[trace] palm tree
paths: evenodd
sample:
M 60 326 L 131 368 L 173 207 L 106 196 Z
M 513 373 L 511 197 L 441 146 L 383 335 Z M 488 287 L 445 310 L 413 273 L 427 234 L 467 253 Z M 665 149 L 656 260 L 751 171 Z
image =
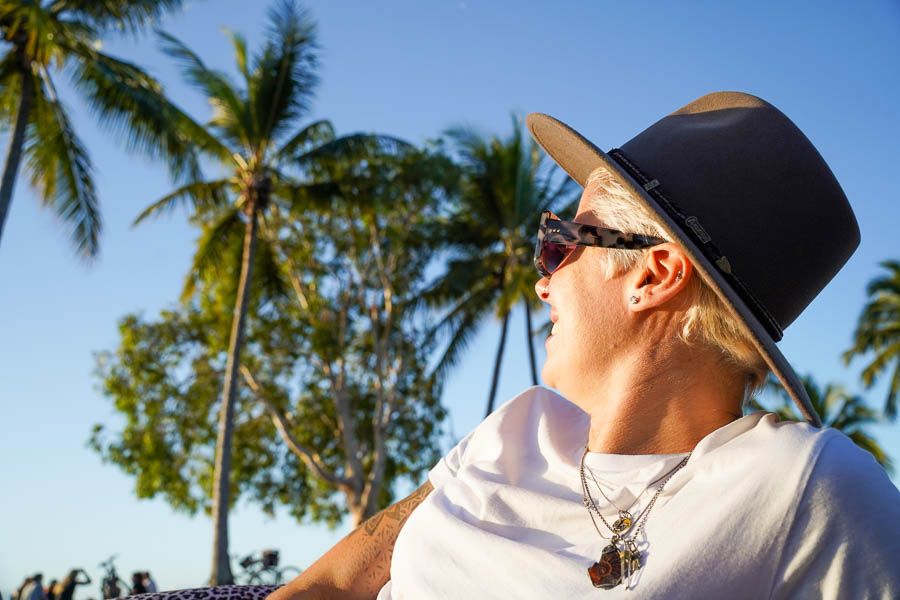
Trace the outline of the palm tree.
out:
M 22 159 L 31 182 L 39 191 L 42 203 L 53 210 L 69 230 L 78 254 L 88 261 L 97 255 L 101 224 L 98 201 L 88 152 L 76 135 L 67 112 L 59 98 L 56 82 L 61 71 L 68 70 L 73 84 L 104 123 L 125 134 L 133 147 L 143 149 L 152 154 L 163 152 L 184 170 L 195 165 L 176 132 L 168 127 L 177 118 L 163 96 L 159 85 L 138 67 L 98 50 L 100 34 L 111 29 L 134 32 L 166 12 L 180 7 L 184 0 L 45 0 L 0 0 L 0 33 L 7 44 L 0 56 L 0 124 L 12 129 L 0 187 L 0 239 Z
M 451 253 L 446 272 L 424 293 L 424 298 L 431 306 L 448 308 L 434 329 L 434 335 L 447 335 L 448 342 L 435 370 L 441 377 L 456 363 L 482 321 L 489 314 L 495 314 L 502 322 L 487 405 L 487 415 L 493 410 L 511 309 L 519 303 L 524 305 L 532 382 L 538 384 L 533 338 L 531 310 L 541 305 L 533 291 L 535 273 L 532 261 L 534 237 L 542 210 L 553 210 L 564 203 L 571 203 L 575 183 L 567 176 L 559 183 L 555 166 L 548 167 L 538 146 L 524 134 L 521 119 L 513 116 L 513 132 L 506 141 L 495 137 L 486 139 L 470 128 L 458 127 L 449 129 L 446 133 L 456 153 L 463 175 L 458 209 L 448 225 L 445 235 Z
M 885 451 L 871 435 L 863 429 L 867 425 L 878 422 L 878 414 L 867 405 L 861 396 L 849 394 L 842 385 L 830 383 L 821 388 L 811 375 L 804 375 L 801 379 L 815 410 L 821 416 L 824 427 L 831 427 L 844 433 L 863 449 L 871 453 L 878 463 L 882 465 L 888 473 L 893 473 L 893 462 Z M 770 374 L 765 386 L 764 391 L 778 399 L 773 411 L 783 420 L 804 421 L 803 417 L 798 413 L 793 400 L 779 381 Z M 770 410 L 754 398 L 750 404 L 751 410 Z
M 228 553 L 228 527 L 233 412 L 247 312 L 252 290 L 266 288 L 275 294 L 283 287 L 276 262 L 277 220 L 335 200 L 337 183 L 315 177 L 327 165 L 376 146 L 383 148 L 408 146 L 404 142 L 384 136 L 358 135 L 336 138 L 331 124 L 325 120 L 316 121 L 298 130 L 298 122 L 308 114 L 318 79 L 316 29 L 311 17 L 293 1 L 282 1 L 269 11 L 267 37 L 260 51 L 250 58 L 244 37 L 229 33 L 242 85 L 236 85 L 228 75 L 208 68 L 198 56 L 176 38 L 160 32 L 162 49 L 179 63 L 184 78 L 207 97 L 214 110 L 211 119 L 203 126 L 186 117 L 178 126 L 202 154 L 219 168 L 222 177 L 207 180 L 199 174 L 146 208 L 136 219 L 134 224 L 186 204 L 193 212 L 192 219 L 203 227 L 181 299 L 188 301 L 199 283 L 212 283 L 233 292 L 233 307 L 218 425 L 212 501 L 214 535 L 211 585 L 233 583 Z
M 888 260 L 880 263 L 888 272 L 870 281 L 867 287 L 868 301 L 860 314 L 854 336 L 853 346 L 842 354 L 845 364 L 849 364 L 854 357 L 874 352 L 874 357 L 861 373 L 861 377 L 866 389 L 871 388 L 881 373 L 893 366 L 893 370 L 884 407 L 884 416 L 891 421 L 895 421 L 897 414 L 897 395 L 900 390 L 900 261 Z

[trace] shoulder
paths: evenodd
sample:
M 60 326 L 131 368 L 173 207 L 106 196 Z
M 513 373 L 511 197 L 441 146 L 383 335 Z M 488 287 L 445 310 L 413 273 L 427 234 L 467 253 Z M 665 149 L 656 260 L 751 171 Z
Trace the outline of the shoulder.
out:
M 751 450 L 758 460 L 765 460 L 768 467 L 774 469 L 788 465 L 805 465 L 803 478 L 808 475 L 819 454 L 833 436 L 840 433 L 830 428 L 818 428 L 804 422 L 782 420 L 773 412 L 755 412 L 723 428 L 723 438 L 727 438 L 727 442 L 722 444 L 722 448 Z M 732 427 L 741 431 L 725 433 L 726 430 Z
M 868 503 L 885 506 L 898 519 L 894 524 L 900 527 L 900 491 L 891 483 L 884 468 L 879 465 L 872 454 L 856 445 L 849 437 L 839 431 L 830 428 L 824 430 L 823 442 L 806 485 L 807 502 L 817 499 L 827 499 L 835 508 L 851 501 L 856 506 L 864 506 Z
M 586 438 L 590 417 L 579 408 L 551 389 L 541 386 L 532 386 L 505 402 L 453 447 L 428 475 L 436 487 L 449 476 L 453 476 L 465 465 L 475 462 L 495 462 L 502 456 L 507 467 L 514 463 L 526 460 L 531 456 L 551 450 L 557 451 L 569 445 L 578 443 Z
M 553 390 L 542 386 L 532 386 L 505 403 L 483 421 L 474 432 L 474 437 L 483 440 L 490 447 L 497 447 L 511 443 L 521 447 L 542 446 L 551 438 L 563 437 L 581 440 L 586 437 L 590 422 L 589 416 L 578 407 Z
M 568 400 L 553 390 L 544 386 L 536 385 L 528 388 L 504 403 L 481 423 L 491 425 L 493 421 L 505 421 L 513 419 L 540 418 L 582 418 L 586 416 L 584 412 Z
M 804 464 L 805 478 L 801 483 L 804 488 L 817 487 L 834 487 L 835 491 L 857 485 L 869 485 L 876 482 L 880 485 L 887 485 L 896 492 L 885 472 L 870 453 L 856 445 L 849 437 L 839 430 L 830 427 L 818 428 L 804 422 L 781 421 L 772 413 L 761 413 L 752 430 L 752 434 L 748 437 L 767 460 L 800 463 Z
M 860 448 L 849 438 L 837 430 L 824 428 L 819 437 L 821 442 L 803 486 L 798 489 L 798 498 L 792 521 L 787 533 L 779 567 L 773 582 L 773 596 L 785 598 L 799 596 L 874 598 L 895 596 L 900 593 L 900 572 L 893 563 L 900 552 L 900 493 L 871 454 Z

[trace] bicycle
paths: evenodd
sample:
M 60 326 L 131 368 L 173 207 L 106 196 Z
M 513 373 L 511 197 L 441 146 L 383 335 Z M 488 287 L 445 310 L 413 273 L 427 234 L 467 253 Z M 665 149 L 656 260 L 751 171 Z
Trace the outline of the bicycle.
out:
M 125 592 L 125 596 L 131 595 L 131 589 L 127 583 L 118 575 L 113 562 L 117 555 L 113 555 L 108 559 L 100 563 L 99 567 L 105 570 L 104 576 L 101 582 L 101 595 L 104 600 L 107 600 L 121 597 L 123 589 Z
M 239 561 L 240 566 L 245 570 L 234 579 L 238 580 L 243 579 L 246 584 L 255 585 L 279 585 L 291 580 L 302 572 L 298 567 L 288 566 L 278 568 L 279 558 L 278 550 L 262 550 L 260 558 L 255 557 L 254 554 L 249 554 Z

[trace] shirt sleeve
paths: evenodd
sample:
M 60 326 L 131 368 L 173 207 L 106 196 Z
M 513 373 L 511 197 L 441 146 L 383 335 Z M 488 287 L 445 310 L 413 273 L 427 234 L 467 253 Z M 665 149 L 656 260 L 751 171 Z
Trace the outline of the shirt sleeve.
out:
M 430 482 L 436 489 L 449 480 L 455 477 L 460 468 L 465 464 L 466 452 L 471 439 L 477 430 L 477 428 L 468 434 L 461 440 L 443 457 L 438 462 L 429 472 L 428 477 Z
M 876 599 L 900 599 L 900 493 L 871 454 L 858 447 L 843 433 L 832 430 L 816 460 L 798 505 L 773 582 L 771 598 Z M 773 531 L 772 536 L 784 533 Z

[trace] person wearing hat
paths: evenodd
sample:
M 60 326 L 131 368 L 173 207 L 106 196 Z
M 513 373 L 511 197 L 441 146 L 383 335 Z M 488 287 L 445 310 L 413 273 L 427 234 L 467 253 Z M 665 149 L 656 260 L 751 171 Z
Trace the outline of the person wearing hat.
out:
M 270 595 L 273 600 L 316 598 L 808 598 L 900 598 L 900 494 L 874 459 L 838 430 L 823 428 L 798 376 L 776 345 L 787 328 L 843 266 L 860 242 L 858 225 L 842 189 L 813 145 L 787 117 L 766 101 L 744 93 L 720 92 L 701 97 L 657 122 L 620 147 L 605 153 L 564 123 L 541 113 L 526 120 L 534 139 L 585 191 L 572 221 L 544 212 L 535 244 L 536 294 L 548 304 L 553 325 L 542 375 L 548 387 L 531 387 L 503 405 L 468 434 L 430 471 L 426 485 L 357 528 L 291 583 Z M 743 413 L 749 399 L 761 388 L 770 372 L 781 381 L 807 422 L 780 422 L 772 412 Z

